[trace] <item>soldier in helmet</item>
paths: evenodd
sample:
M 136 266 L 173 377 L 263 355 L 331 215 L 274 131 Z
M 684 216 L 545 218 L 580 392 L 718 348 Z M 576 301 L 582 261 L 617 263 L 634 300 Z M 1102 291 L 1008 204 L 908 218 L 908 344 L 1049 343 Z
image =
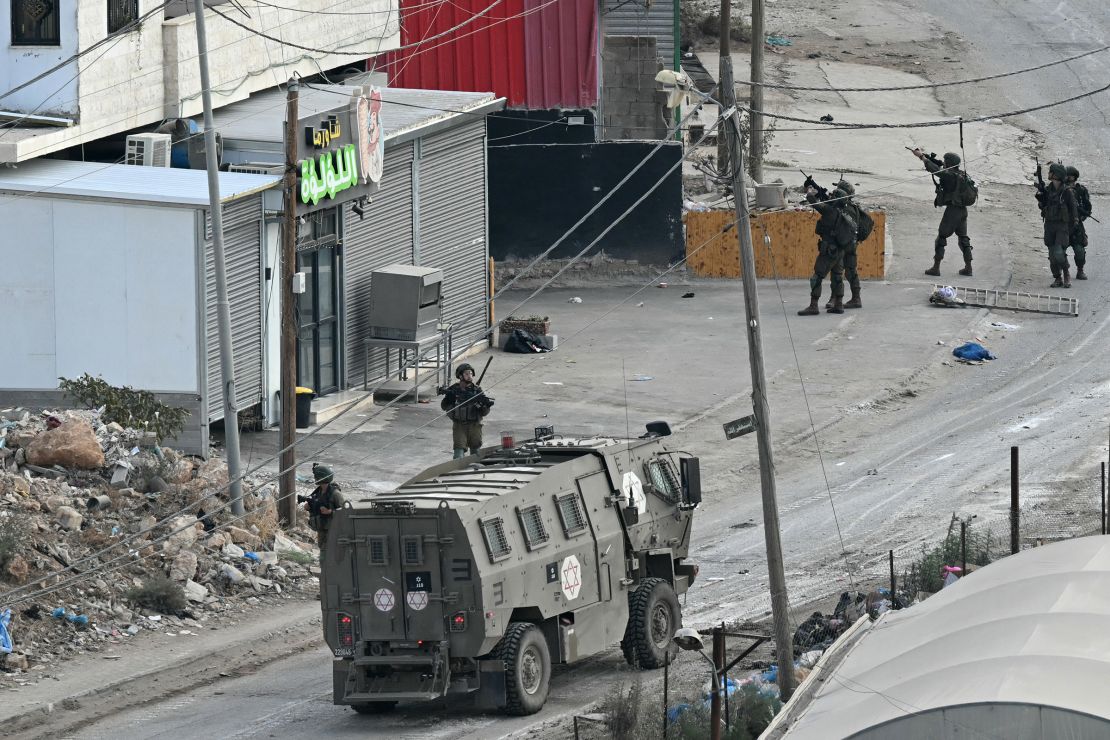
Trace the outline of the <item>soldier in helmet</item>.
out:
M 312 467 L 313 477 L 316 487 L 308 497 L 298 497 L 298 500 L 303 502 L 309 515 L 309 526 L 317 532 L 322 562 L 323 562 L 333 513 L 344 505 L 346 498 L 341 492 L 339 484 L 334 481 L 334 472 L 327 466 L 315 462 Z
M 805 183 L 807 203 L 821 215 L 814 229 L 819 239 L 813 274 L 810 279 L 811 292 L 809 305 L 796 313 L 801 316 L 819 315 L 820 311 L 818 304 L 824 279 L 828 275 L 832 300 L 826 309 L 828 313 L 844 314 L 843 296 L 844 252 L 854 241 L 856 225 L 849 215 L 846 219 L 843 204 L 847 194 L 836 188 L 831 193 L 817 185 L 810 176 Z
M 1086 187 L 1078 182 L 1080 174 L 1077 168 L 1069 165 L 1066 169 L 1066 184 L 1073 192 L 1075 196 L 1079 220 L 1071 235 L 1071 244 L 1076 270 L 1075 278 L 1082 281 L 1087 279 L 1084 269 L 1086 258 L 1086 248 L 1088 244 L 1088 239 L 1083 222 L 1092 215 L 1092 206 L 1089 193 Z
M 1048 247 L 1050 267 L 1054 280 L 1050 287 L 1059 287 L 1070 288 L 1070 268 L 1067 261 L 1066 250 L 1071 241 L 1073 231 L 1079 223 L 1079 217 L 1075 194 L 1066 184 L 1067 174 L 1065 166 L 1057 161 L 1049 165 L 1049 182 L 1043 191 L 1037 192 L 1036 196 L 1044 225 L 1044 245 Z
M 857 254 L 858 242 L 854 241 L 844 251 L 843 263 L 844 279 L 851 291 L 851 299 L 843 304 L 843 308 L 862 308 L 861 293 L 861 287 L 857 267 Z M 846 180 L 842 179 L 834 185 L 836 190 L 843 193 L 842 207 L 853 219 L 858 226 L 862 220 L 862 212 L 860 206 L 851 199 L 855 194 L 854 186 Z M 826 310 L 833 307 L 835 299 L 826 304 Z
M 943 206 L 944 210 L 934 245 L 934 261 L 933 266 L 925 271 L 925 275 L 940 276 L 940 268 L 948 238 L 955 234 L 966 265 L 958 273 L 964 276 L 972 276 L 972 246 L 967 233 L 967 207 L 960 195 L 961 178 L 964 174 L 959 171 L 960 157 L 951 151 L 943 155 L 943 164 L 937 161 L 934 157 L 928 156 L 918 147 L 911 152 L 922 161 L 926 169 L 936 177 L 936 196 L 934 202 L 935 207 Z
M 447 388 L 441 407 L 453 421 L 453 457 L 457 459 L 462 458 L 466 453 L 477 454 L 482 445 L 482 419 L 488 414 L 494 400 L 484 394 L 481 388 L 474 383 L 474 369 L 469 363 L 463 363 L 456 368 L 455 375 L 458 381 Z

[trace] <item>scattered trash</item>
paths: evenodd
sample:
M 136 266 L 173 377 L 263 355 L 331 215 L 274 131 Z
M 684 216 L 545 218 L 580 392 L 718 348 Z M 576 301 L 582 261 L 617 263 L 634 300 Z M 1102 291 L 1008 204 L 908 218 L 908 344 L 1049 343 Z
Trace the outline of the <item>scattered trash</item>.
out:
M 9 628 L 11 617 L 11 610 L 6 608 L 0 615 L 0 653 L 11 653 L 13 649 L 13 641 L 9 632 Z
M 830 114 L 826 114 L 821 116 L 819 120 L 823 122 L 833 122 L 834 120 L 833 116 Z
M 1021 327 L 1017 325 L 1007 324 L 1009 323 L 995 321 L 991 323 L 991 326 L 1008 330 L 1019 330 Z
M 518 328 L 513 330 L 506 342 L 504 347 L 504 351 L 510 353 L 526 354 L 551 352 L 551 349 L 544 338 L 523 329 Z M 576 302 L 581 303 L 580 298 Z
M 691 298 L 695 297 L 695 293 L 693 292 L 689 292 L 682 295 L 681 298 Z
M 641 302 L 637 304 L 637 307 L 644 307 L 645 303 L 643 302 Z
M 571 298 L 566 302 L 570 303 L 575 304 L 580 304 L 583 302 L 581 297 L 576 296 Z
M 654 380 L 654 376 L 642 375 L 636 375 L 630 379 L 635 382 L 642 382 Z
M 958 566 L 944 566 L 942 569 L 942 573 L 944 574 L 943 587 L 947 587 L 955 583 L 962 574 L 962 569 Z
M 935 289 L 930 296 L 929 303 L 945 307 L 966 307 L 966 302 L 957 297 L 957 292 L 955 288 L 951 286 L 943 286 Z
M 563 386 L 564 384 L 563 382 L 553 381 L 544 381 L 543 383 L 544 385 L 553 386 Z
M 790 46 L 793 44 L 790 40 L 780 36 L 768 36 L 766 39 L 766 45 L 775 46 L 781 47 Z
M 657 288 L 667 288 L 669 284 L 666 282 L 661 282 L 656 285 Z
M 953 350 L 953 355 L 961 360 L 968 361 L 972 361 L 993 360 L 998 358 L 980 344 L 974 342 L 970 342 L 959 346 Z
M 867 475 L 877 476 L 878 472 L 877 468 L 872 468 L 867 470 Z

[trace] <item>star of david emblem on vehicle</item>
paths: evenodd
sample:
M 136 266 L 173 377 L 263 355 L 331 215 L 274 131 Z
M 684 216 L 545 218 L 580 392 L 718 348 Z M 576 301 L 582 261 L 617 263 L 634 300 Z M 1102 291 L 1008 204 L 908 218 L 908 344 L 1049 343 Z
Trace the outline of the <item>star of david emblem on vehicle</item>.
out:
M 428 592 L 418 591 L 407 593 L 406 598 L 407 603 L 410 608 L 417 611 L 423 610 L 428 604 Z
M 563 592 L 567 599 L 573 600 L 578 597 L 581 586 L 580 569 L 580 564 L 576 556 L 568 556 L 563 562 L 561 569 L 561 585 Z
M 393 593 L 387 588 L 382 588 L 375 592 L 373 598 L 375 607 L 379 610 L 385 612 L 392 610 L 395 604 L 395 598 Z

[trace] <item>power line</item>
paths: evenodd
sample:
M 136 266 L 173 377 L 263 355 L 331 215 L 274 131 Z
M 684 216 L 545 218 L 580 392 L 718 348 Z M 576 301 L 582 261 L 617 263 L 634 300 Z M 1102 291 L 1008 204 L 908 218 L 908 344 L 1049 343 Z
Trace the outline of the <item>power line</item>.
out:
M 268 7 L 274 9 L 312 15 L 360 16 L 389 15 L 393 13 L 392 6 L 385 11 L 322 11 L 284 6 L 261 0 L 253 0 L 254 5 Z M 451 0 L 432 0 L 428 2 L 418 3 L 401 8 L 402 11 L 415 10 L 446 4 L 455 5 Z
M 736 81 L 737 85 L 795 91 L 843 92 L 890 92 L 940 88 L 979 83 L 1024 74 L 1071 62 L 1082 58 L 1104 52 L 1110 49 L 1110 44 L 1099 48 L 1047 63 L 1020 69 L 974 78 L 944 82 L 915 84 L 911 85 L 876 87 L 828 87 L 806 86 L 750 81 Z

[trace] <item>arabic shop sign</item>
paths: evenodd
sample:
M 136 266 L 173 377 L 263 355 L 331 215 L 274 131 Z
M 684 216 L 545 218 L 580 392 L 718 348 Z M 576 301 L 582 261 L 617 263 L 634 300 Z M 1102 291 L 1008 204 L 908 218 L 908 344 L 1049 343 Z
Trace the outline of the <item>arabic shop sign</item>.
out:
M 342 193 L 341 203 L 365 198 L 377 191 L 382 175 L 384 163 L 384 133 L 381 120 L 382 95 L 379 89 L 374 87 L 356 88 L 347 105 L 300 119 L 299 128 L 304 134 L 300 145 L 301 151 L 309 155 L 300 161 L 299 211 L 303 212 L 336 205 L 336 197 Z

